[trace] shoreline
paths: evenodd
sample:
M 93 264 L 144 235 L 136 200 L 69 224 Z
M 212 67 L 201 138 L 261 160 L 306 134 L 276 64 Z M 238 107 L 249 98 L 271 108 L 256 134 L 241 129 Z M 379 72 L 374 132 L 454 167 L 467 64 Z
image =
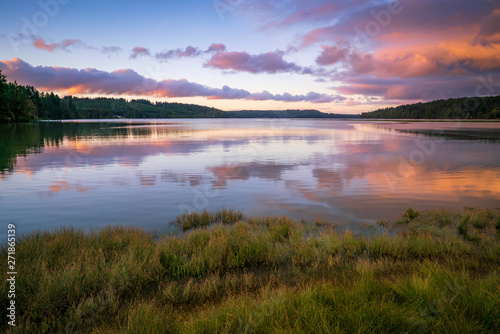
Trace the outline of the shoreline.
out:
M 466 331 L 489 332 L 500 326 L 500 313 L 497 302 L 500 297 L 500 209 L 467 208 L 457 211 L 436 209 L 424 211 L 406 210 L 398 220 L 380 221 L 370 227 L 374 233 L 365 235 L 337 231 L 334 225 L 326 221 L 295 221 L 286 217 L 244 217 L 239 211 L 231 210 L 186 214 L 173 221 L 179 233 L 165 234 L 128 227 L 109 227 L 87 233 L 71 227 L 50 232 L 40 231 L 18 238 L 16 248 L 19 274 L 16 289 L 18 312 L 17 324 L 13 332 L 57 332 L 78 331 L 86 333 L 248 332 L 305 331 L 369 332 L 419 331 L 442 332 L 456 327 Z M 7 299 L 8 283 L 2 278 L 1 299 Z M 1 258 L 6 260 L 6 247 L 1 247 Z

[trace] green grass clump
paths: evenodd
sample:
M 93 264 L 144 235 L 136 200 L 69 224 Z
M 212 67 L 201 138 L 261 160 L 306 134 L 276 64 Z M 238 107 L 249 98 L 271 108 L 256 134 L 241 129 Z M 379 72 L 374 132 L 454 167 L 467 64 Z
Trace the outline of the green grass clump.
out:
M 413 220 L 419 216 L 419 212 L 414 210 L 410 207 L 409 206 L 405 212 L 404 212 L 402 217 L 399 221 L 402 223 L 409 223 Z
M 204 210 L 200 213 L 186 213 L 176 218 L 175 223 L 179 226 L 185 231 L 196 228 L 201 227 L 205 227 L 209 225 L 218 223 L 227 224 L 233 224 L 243 219 L 243 215 L 241 211 L 232 210 L 228 209 L 220 209 L 213 212 L 211 212 Z
M 370 235 L 338 231 L 334 224 L 297 221 L 284 217 L 244 217 L 239 211 L 223 210 L 183 215 L 174 221 L 184 232 L 176 234 L 160 234 L 134 228 L 110 227 L 88 233 L 75 229 L 62 229 L 52 232 L 37 232 L 19 238 L 16 250 L 19 272 L 16 283 L 17 325 L 14 329 L 1 322 L 1 332 L 38 333 L 70 332 L 87 333 L 202 333 L 305 332 L 309 333 L 464 332 L 488 333 L 500 329 L 500 275 L 499 210 L 466 208 L 462 211 L 430 210 L 417 212 L 409 208 L 399 220 L 378 224 L 377 233 Z M 0 286 L 0 304 L 7 305 L 8 283 L 4 272 Z M 7 261 L 7 247 L 0 248 L 0 260 Z M 0 314 L 4 319 L 7 313 L 4 307 Z

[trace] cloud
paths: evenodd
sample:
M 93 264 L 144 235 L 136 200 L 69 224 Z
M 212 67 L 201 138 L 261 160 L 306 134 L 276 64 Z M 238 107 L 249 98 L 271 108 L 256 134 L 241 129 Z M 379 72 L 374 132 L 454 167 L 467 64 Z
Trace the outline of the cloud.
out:
M 244 52 L 215 54 L 206 65 L 223 69 L 256 73 L 294 72 L 314 75 L 318 82 L 331 81 L 338 85 L 333 89 L 342 94 L 373 96 L 389 100 L 428 100 L 464 96 L 500 94 L 499 78 L 500 72 L 500 9 L 498 2 L 487 0 L 443 0 L 397 1 L 339 0 L 334 2 L 327 0 L 279 0 L 275 1 L 253 0 L 240 5 L 239 12 L 252 17 L 260 28 L 286 31 L 298 35 L 288 48 L 300 53 L 315 47 L 321 47 L 314 62 L 319 68 L 292 66 L 287 69 L 287 62 L 281 57 L 276 57 L 275 65 L 266 68 L 251 61 L 259 55 L 250 55 Z M 479 78 L 484 82 L 489 80 L 491 74 L 494 82 L 481 86 Z M 352 104 L 354 100 L 345 103 Z
M 344 53 L 338 56 L 335 53 L 340 47 L 324 47 L 322 52 L 316 60 L 319 65 L 343 64 L 347 69 L 342 76 L 348 76 L 364 74 L 369 74 L 379 78 L 403 78 L 426 77 L 438 75 L 443 76 L 461 76 L 466 74 L 475 75 L 485 71 L 491 71 L 500 69 L 500 44 L 491 44 L 486 46 L 481 44 L 472 44 L 466 41 L 448 40 L 434 45 L 414 45 L 399 47 L 389 47 L 370 53 L 359 53 L 355 48 L 349 47 L 345 49 Z
M 190 46 L 189 46 L 184 49 L 176 49 L 165 51 L 158 53 L 156 53 L 154 57 L 158 60 L 163 61 L 165 61 L 174 58 L 194 57 L 198 56 L 203 53 L 200 49 Z
M 452 77 L 441 76 L 408 78 L 376 78 L 368 76 L 351 77 L 344 79 L 341 85 L 331 88 L 341 94 L 352 95 L 378 96 L 388 100 L 404 101 L 405 100 L 426 101 L 456 97 L 463 97 L 492 95 L 496 95 L 500 94 L 500 69 L 490 74 L 484 74 L 476 76 L 471 76 L 467 75 Z
M 347 100 L 345 104 L 347 105 L 345 106 L 353 106 L 360 105 L 361 103 L 361 102 L 353 100 L 354 99 L 350 99 L 348 100 Z
M 122 48 L 115 46 L 105 46 L 100 49 L 101 53 L 108 54 L 118 53 L 123 51 Z
M 321 46 L 322 50 L 321 54 L 316 58 L 316 63 L 319 65 L 329 65 L 334 64 L 344 59 L 349 51 L 347 48 L 342 48 L 338 46 L 331 46 L 323 45 Z
M 224 51 L 226 50 L 226 46 L 224 44 L 218 43 L 212 43 L 209 47 L 207 51 L 208 52 L 219 52 Z
M 329 1 L 318 1 L 307 1 L 307 8 L 302 8 L 299 6 L 294 10 L 286 17 L 281 20 L 277 21 L 274 20 L 270 23 L 264 26 L 263 30 L 266 29 L 284 27 L 310 21 L 312 20 L 315 22 L 327 20 L 331 20 L 333 15 L 338 12 L 340 8 L 339 3 L 333 3 Z
M 233 88 L 226 86 L 219 88 L 212 88 L 196 83 L 190 82 L 184 79 L 178 80 L 170 79 L 158 81 L 144 77 L 130 69 L 122 69 L 111 72 L 101 71 L 93 68 L 79 69 L 71 68 L 44 66 L 33 66 L 18 58 L 14 58 L 10 61 L 6 60 L 0 62 L 0 70 L 11 80 L 17 80 L 20 84 L 31 85 L 45 91 L 59 91 L 71 94 L 133 95 L 163 97 L 204 97 L 208 99 L 235 99 L 258 100 L 272 100 L 289 102 L 306 101 L 314 103 L 324 103 L 341 100 L 342 97 L 312 92 L 301 95 L 293 95 L 288 93 L 278 94 L 272 94 L 266 91 L 259 93 L 251 93 L 246 90 Z
M 405 37 L 404 44 L 422 38 L 426 38 L 430 41 L 439 40 L 452 36 L 458 38 L 473 31 L 477 31 L 480 27 L 479 22 L 483 21 L 486 33 L 495 28 L 495 16 L 487 17 L 498 10 L 498 5 L 494 1 L 480 0 L 472 2 L 467 0 L 446 0 L 436 1 L 432 0 L 387 2 L 373 1 L 340 1 L 339 5 L 343 10 L 335 12 L 333 24 L 318 27 L 301 36 L 298 41 L 301 48 L 320 42 L 328 41 L 336 43 L 340 40 L 348 40 L 366 45 L 378 45 L 385 36 L 399 33 Z M 314 18 L 322 15 L 319 13 L 308 17 L 308 22 L 314 22 Z
M 305 95 L 292 95 L 288 93 L 281 94 L 277 94 L 273 95 L 267 91 L 264 91 L 260 93 L 253 93 L 250 99 L 255 100 L 272 100 L 289 102 L 293 102 L 308 101 L 314 103 L 327 103 L 344 100 L 345 98 L 337 95 L 333 96 L 331 95 L 321 94 L 314 92 L 310 92 Z
M 140 56 L 150 56 L 151 54 L 149 50 L 147 48 L 135 46 L 132 50 L 132 52 L 129 58 L 131 59 L 135 59 Z
M 302 0 L 253 0 L 245 1 L 234 9 L 236 13 L 250 18 L 260 26 L 260 30 L 277 29 L 285 29 L 292 28 L 296 26 L 301 26 L 299 27 L 328 23 L 335 21 L 340 17 L 351 15 L 353 11 L 360 11 L 367 7 L 369 2 L 365 0 L 310 0 L 306 1 Z
M 52 52 L 56 49 L 60 48 L 60 44 L 56 43 L 47 44 L 42 38 L 39 38 L 34 41 L 33 45 L 37 48 L 51 52 Z
M 428 45 L 425 40 L 419 44 L 413 44 L 381 48 L 370 53 L 359 53 L 355 47 L 342 45 L 348 52 L 338 55 L 341 46 L 322 46 L 322 50 L 317 59 L 318 65 L 329 66 L 335 66 L 335 70 L 330 74 L 330 80 L 343 82 L 336 91 L 343 94 L 359 94 L 367 96 L 380 96 L 386 99 L 405 100 L 429 100 L 455 97 L 481 95 L 499 95 L 500 91 L 497 86 L 493 85 L 494 89 L 483 90 L 479 93 L 475 93 L 479 82 L 477 78 L 486 78 L 490 75 L 500 75 L 500 44 L 490 43 L 486 45 L 468 40 L 456 40 L 450 39 Z
M 340 68 L 347 68 L 347 70 L 343 72 L 335 71 L 335 75 L 341 74 L 345 76 L 350 75 L 348 76 L 363 74 L 371 72 L 374 70 L 373 56 L 368 53 L 359 53 L 357 49 L 346 42 L 345 41 L 338 46 L 331 46 L 321 45 L 322 51 L 316 59 L 316 63 L 321 66 L 325 66 L 339 64 L 344 66 Z
M 82 41 L 77 39 L 65 39 L 61 44 L 63 48 L 66 48 L 70 46 L 77 45 L 83 45 Z
M 172 59 L 187 58 L 191 58 L 199 56 L 204 54 L 218 52 L 222 52 L 226 50 L 226 46 L 224 44 L 212 43 L 207 50 L 202 50 L 196 47 L 188 46 L 182 50 L 181 48 L 166 50 L 156 53 L 153 56 L 148 49 L 141 47 L 135 47 L 132 52 L 131 59 L 135 59 L 139 56 L 150 56 L 161 62 L 167 61 Z
M 33 46 L 34 46 L 39 49 L 44 50 L 51 52 L 53 52 L 56 50 L 61 50 L 70 51 L 67 49 L 71 46 L 78 46 L 86 48 L 91 48 L 87 46 L 80 40 L 76 39 L 66 39 L 64 40 L 60 43 L 53 43 L 47 44 L 47 43 L 43 38 L 34 36 L 30 36 L 29 38 L 33 40 Z
M 264 73 L 273 74 L 279 72 L 299 72 L 303 70 L 302 68 L 294 63 L 286 62 L 283 58 L 283 51 L 276 51 L 256 55 L 252 55 L 245 52 L 217 52 L 212 57 L 205 65 L 207 67 L 211 67 L 221 69 L 247 72 L 256 74 L 257 73 Z
M 100 48 L 89 45 L 78 39 L 64 39 L 63 41 L 59 42 L 48 43 L 45 39 L 41 37 L 36 35 L 14 34 L 12 37 L 14 41 L 19 42 L 19 41 L 32 44 L 36 48 L 50 52 L 53 52 L 57 50 L 62 50 L 67 52 L 71 52 L 71 47 L 76 47 L 93 50 L 98 50 L 104 54 L 115 54 L 123 51 L 120 47 L 114 46 L 105 46 Z
M 481 25 L 480 30 L 474 40 L 474 43 L 479 43 L 483 45 L 490 45 L 493 43 L 500 43 L 500 9 L 495 9 L 491 14 L 485 17 L 481 21 Z

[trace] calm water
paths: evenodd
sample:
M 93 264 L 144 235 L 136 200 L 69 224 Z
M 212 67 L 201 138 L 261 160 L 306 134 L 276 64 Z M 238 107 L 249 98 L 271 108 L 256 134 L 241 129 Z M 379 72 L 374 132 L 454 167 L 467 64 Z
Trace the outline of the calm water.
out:
M 73 122 L 14 125 L 0 124 L 0 225 L 15 222 L 19 233 L 70 225 L 91 228 L 112 224 L 131 225 L 155 229 L 168 228 L 168 222 L 184 211 L 221 208 L 237 208 L 250 215 L 286 214 L 296 218 L 330 218 L 353 228 L 370 219 L 395 217 L 410 206 L 417 208 L 460 208 L 467 206 L 500 207 L 500 141 L 500 123 L 400 123 L 355 121 L 271 119 L 263 120 L 194 120 Z M 488 140 L 476 140 L 447 135 L 446 131 L 487 134 Z M 435 130 L 431 136 L 400 131 Z

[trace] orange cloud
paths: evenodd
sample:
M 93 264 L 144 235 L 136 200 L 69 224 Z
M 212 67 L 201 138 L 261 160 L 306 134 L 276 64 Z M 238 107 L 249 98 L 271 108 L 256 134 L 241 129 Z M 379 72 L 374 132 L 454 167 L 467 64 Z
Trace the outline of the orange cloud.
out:
M 476 71 L 487 71 L 500 69 L 500 45 L 496 44 L 485 46 L 479 44 L 473 45 L 470 42 L 458 40 L 449 40 L 441 42 L 437 45 L 417 45 L 409 47 L 399 47 L 385 48 L 377 52 L 373 56 L 373 74 L 378 77 L 398 77 L 405 78 L 420 77 L 434 75 L 450 75 L 450 76 L 467 74 Z
M 56 49 L 60 47 L 60 44 L 56 43 L 46 44 L 46 43 L 43 39 L 39 38 L 35 40 L 33 44 L 34 46 L 40 49 L 46 50 L 50 52 L 52 52 Z
M 57 49 L 66 50 L 67 52 L 68 47 L 73 46 L 82 46 L 86 48 L 91 48 L 93 47 L 86 46 L 81 40 L 75 39 L 66 39 L 61 42 L 62 43 L 53 43 L 47 44 L 43 38 L 34 38 L 33 41 L 33 45 L 37 48 L 43 50 L 50 51 L 48 52 L 53 52 Z

